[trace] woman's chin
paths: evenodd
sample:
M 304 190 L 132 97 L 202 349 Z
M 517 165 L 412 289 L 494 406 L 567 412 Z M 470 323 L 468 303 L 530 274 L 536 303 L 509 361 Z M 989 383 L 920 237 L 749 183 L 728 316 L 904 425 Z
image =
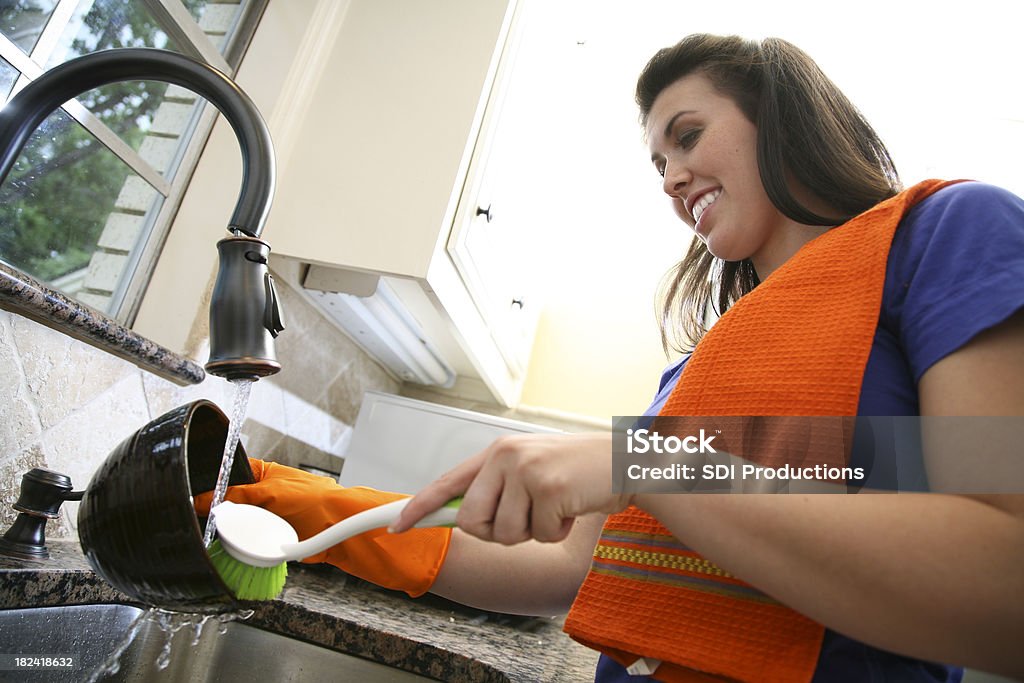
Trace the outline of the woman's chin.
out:
M 710 234 L 706 236 L 697 236 L 703 241 L 710 254 L 719 260 L 730 262 L 743 260 L 749 256 L 743 253 L 733 244 L 728 241 L 720 239 L 715 239 L 715 234 Z
M 702 234 L 698 231 L 697 236 L 703 242 L 710 253 L 717 258 L 722 259 L 726 259 L 730 251 L 729 246 L 720 239 L 716 239 L 717 235 L 709 233 Z

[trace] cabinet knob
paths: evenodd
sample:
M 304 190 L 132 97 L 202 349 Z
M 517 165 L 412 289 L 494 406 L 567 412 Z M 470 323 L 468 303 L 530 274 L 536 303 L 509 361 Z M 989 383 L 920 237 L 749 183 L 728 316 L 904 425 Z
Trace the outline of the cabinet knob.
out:
M 491 203 L 486 208 L 482 207 L 478 207 L 476 211 L 477 216 L 483 215 L 488 223 L 492 222 L 494 215 Z
M 511 306 L 519 309 L 523 309 L 524 305 L 524 301 L 520 298 L 514 298 L 511 302 Z

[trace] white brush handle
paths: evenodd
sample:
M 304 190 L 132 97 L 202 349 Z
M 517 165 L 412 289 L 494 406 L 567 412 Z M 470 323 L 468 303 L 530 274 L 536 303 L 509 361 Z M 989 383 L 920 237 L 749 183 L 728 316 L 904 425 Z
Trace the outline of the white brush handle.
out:
M 282 544 L 281 549 L 288 561 L 301 560 L 326 550 L 354 536 L 370 530 L 389 526 L 396 520 L 411 498 L 404 498 L 386 504 L 365 510 L 336 523 L 323 531 L 301 542 Z M 423 517 L 414 527 L 430 527 L 453 526 L 461 499 L 456 499 Z

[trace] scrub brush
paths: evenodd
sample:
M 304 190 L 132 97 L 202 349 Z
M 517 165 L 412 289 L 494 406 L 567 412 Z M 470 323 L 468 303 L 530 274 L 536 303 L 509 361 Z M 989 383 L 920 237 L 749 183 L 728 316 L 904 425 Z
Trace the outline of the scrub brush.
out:
M 208 550 L 210 560 L 221 579 L 228 587 L 236 598 L 243 600 L 271 600 L 279 595 L 284 585 L 287 575 L 287 563 L 282 563 L 272 567 L 256 567 L 243 563 L 230 555 L 219 540 L 214 540 Z
M 283 588 L 287 574 L 286 562 L 304 559 L 336 545 L 351 537 L 370 530 L 390 526 L 412 498 L 404 498 L 360 512 L 342 520 L 300 543 L 296 532 L 286 520 L 263 508 L 226 501 L 214 507 L 210 513 L 216 517 L 218 540 L 211 544 L 209 555 L 221 578 L 239 599 L 256 600 L 269 600 L 278 596 Z M 415 527 L 454 526 L 456 515 L 462 500 L 459 496 L 420 520 Z

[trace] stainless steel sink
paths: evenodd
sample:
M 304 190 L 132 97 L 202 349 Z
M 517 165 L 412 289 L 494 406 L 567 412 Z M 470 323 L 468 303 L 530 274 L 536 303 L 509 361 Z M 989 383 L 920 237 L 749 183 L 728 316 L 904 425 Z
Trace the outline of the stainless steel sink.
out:
M 401 683 L 431 679 L 236 622 L 223 625 L 214 620 L 207 623 L 198 638 L 192 628 L 182 628 L 173 635 L 166 665 L 163 669 L 157 665 L 169 637 L 154 620 L 143 619 L 131 642 L 119 658 L 120 670 L 97 679 L 101 681 L 180 681 L 185 682 L 244 681 L 248 683 L 322 680 Z M 30 682 L 35 681 L 80 683 L 87 680 L 123 641 L 142 610 L 128 605 L 88 605 L 8 610 L 0 611 L 0 681 Z M 12 656 L 75 657 L 75 669 L 13 669 Z

